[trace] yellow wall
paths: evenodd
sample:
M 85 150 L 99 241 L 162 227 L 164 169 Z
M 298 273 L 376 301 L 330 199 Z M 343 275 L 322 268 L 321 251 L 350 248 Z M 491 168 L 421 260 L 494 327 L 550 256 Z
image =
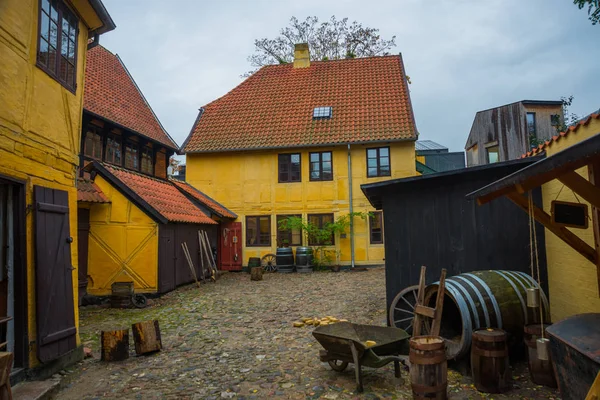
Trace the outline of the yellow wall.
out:
M 243 243 L 245 243 L 245 215 L 271 215 L 271 247 L 243 247 L 243 263 L 246 264 L 249 257 L 261 256 L 276 251 L 276 215 L 300 214 L 306 219 L 307 214 L 333 213 L 336 218 L 349 213 L 347 146 L 340 146 L 281 151 L 253 151 L 231 153 L 187 154 L 186 180 L 229 208 L 239 216 L 237 220 L 243 223 Z M 355 212 L 374 211 L 360 189 L 361 184 L 416 175 L 414 141 L 380 145 L 390 147 L 391 177 L 366 178 L 366 149 L 380 146 L 353 145 L 351 149 L 352 165 L 353 202 Z M 355 255 L 357 264 L 384 264 L 384 245 L 370 245 L 368 221 L 355 217 Z M 334 180 L 325 182 L 309 182 L 309 153 L 313 151 L 332 151 Z M 301 152 L 302 181 L 293 183 L 278 183 L 278 153 Z M 341 263 L 347 265 L 351 258 L 349 232 L 344 240 L 336 236 L 336 249 L 341 250 Z
M 546 229 L 546 250 L 548 269 L 549 290 L 552 318 L 555 322 L 575 314 L 589 312 L 600 312 L 600 301 L 596 268 L 594 264 L 586 259 L 551 232 Z M 594 135 L 600 133 L 600 120 L 594 119 L 586 126 L 581 126 L 575 131 L 553 143 L 546 150 L 548 157 Z M 571 190 L 558 181 L 554 180 L 542 186 L 544 205 L 544 209 L 547 213 L 551 214 L 551 202 L 554 200 L 578 202 Z M 588 229 L 568 228 L 591 246 L 595 247 L 592 223 L 590 222 Z M 588 172 L 586 166 L 577 171 L 588 180 Z M 588 204 L 590 219 L 592 213 L 588 203 L 579 196 L 579 201 Z
M 101 177 L 97 175 L 95 182 L 107 196 L 111 200 L 111 204 L 93 204 L 90 209 L 90 229 L 88 251 L 88 273 L 89 281 L 87 291 L 94 295 L 107 295 L 111 293 L 111 285 L 115 282 L 125 282 L 134 281 L 135 292 L 146 293 L 158 292 L 158 224 L 127 199 L 116 189 Z
M 75 94 L 67 90 L 35 65 L 36 61 L 38 26 L 38 0 L 1 0 L 0 5 L 0 175 L 26 180 L 26 199 L 28 206 L 33 203 L 33 186 L 38 185 L 68 191 L 70 208 L 70 232 L 75 241 L 71 246 L 72 265 L 77 266 L 77 197 L 75 182 L 81 130 L 82 102 L 86 47 L 88 36 L 88 27 L 81 21 L 79 28 L 77 69 L 77 89 Z M 30 343 L 36 340 L 35 287 L 33 233 L 33 213 L 29 212 L 26 219 L 27 230 L 28 290 L 28 336 Z M 77 10 L 84 20 L 99 23 L 86 1 L 79 0 Z M 77 293 L 77 270 L 73 270 L 73 284 L 76 326 L 78 326 Z M 36 349 L 33 345 L 30 350 L 30 367 L 37 366 Z M 84 4 L 86 9 L 79 9 Z

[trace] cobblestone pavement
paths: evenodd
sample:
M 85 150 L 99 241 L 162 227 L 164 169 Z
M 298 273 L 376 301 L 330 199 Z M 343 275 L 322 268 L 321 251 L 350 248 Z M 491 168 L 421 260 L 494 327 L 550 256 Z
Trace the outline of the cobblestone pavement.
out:
M 319 345 L 311 335 L 311 327 L 294 328 L 292 322 L 302 317 L 329 316 L 348 319 L 352 322 L 385 325 L 385 283 L 383 267 L 363 272 L 355 272 L 299 274 L 266 274 L 263 281 L 251 282 L 247 273 L 228 273 L 215 283 L 181 288 L 156 300 L 146 309 L 112 309 L 85 307 L 80 310 L 82 343 L 93 350 L 94 357 L 67 370 L 58 399 L 217 399 L 224 398 L 251 399 L 275 397 L 284 399 L 411 398 L 408 378 L 405 371 L 402 379 L 394 379 L 393 364 L 377 369 L 364 368 L 364 394 L 355 394 L 354 370 L 352 365 L 342 373 L 335 372 L 318 359 Z M 108 363 L 99 361 L 99 331 L 127 328 L 132 323 L 151 319 L 159 319 L 164 350 L 149 356 L 136 357 L 131 346 L 131 356 L 127 361 Z M 513 374 L 515 379 L 511 394 L 492 398 L 557 398 L 556 392 L 531 384 L 521 364 Z M 450 399 L 482 398 L 473 388 L 469 379 L 451 371 L 449 375 Z

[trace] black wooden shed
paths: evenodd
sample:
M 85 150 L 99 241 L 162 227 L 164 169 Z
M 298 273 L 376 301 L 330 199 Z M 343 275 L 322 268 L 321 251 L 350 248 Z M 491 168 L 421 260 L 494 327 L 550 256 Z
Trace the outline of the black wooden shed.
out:
M 530 240 L 528 215 L 513 205 L 507 198 L 479 207 L 475 200 L 465 197 L 470 193 L 539 160 L 539 158 L 529 158 L 433 174 L 361 185 L 362 191 L 376 209 L 383 210 L 384 224 L 387 308 L 401 290 L 409 286 L 418 284 L 420 266 L 427 266 L 427 283 L 438 281 L 442 267 L 446 268 L 449 276 L 480 270 L 510 270 L 530 273 Z M 537 236 L 543 289 L 547 291 L 547 277 L 543 225 L 537 224 Z M 541 206 L 541 193 L 538 188 L 534 193 L 534 202 Z

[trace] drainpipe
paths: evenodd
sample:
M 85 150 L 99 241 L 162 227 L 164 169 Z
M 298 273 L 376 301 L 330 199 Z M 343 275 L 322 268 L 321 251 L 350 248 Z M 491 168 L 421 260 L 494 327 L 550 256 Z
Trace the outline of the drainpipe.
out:
M 347 146 L 348 152 L 348 171 L 349 203 L 350 223 L 350 235 L 351 257 L 351 268 L 354 269 L 355 267 L 355 255 L 354 236 L 354 232 L 353 215 L 352 217 L 353 209 L 352 171 L 351 152 L 350 146 L 349 142 Z

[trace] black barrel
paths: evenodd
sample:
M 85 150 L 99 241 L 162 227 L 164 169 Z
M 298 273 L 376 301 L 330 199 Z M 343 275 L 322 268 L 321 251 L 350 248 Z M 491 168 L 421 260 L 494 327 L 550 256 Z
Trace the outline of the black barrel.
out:
M 310 247 L 301 247 L 296 247 L 296 269 L 298 273 L 308 273 L 313 272 L 313 249 Z
M 285 248 L 277 248 L 276 255 L 276 263 L 278 272 L 283 273 L 290 273 L 294 271 L 294 258 L 293 253 L 291 248 L 287 247 Z
M 255 267 L 260 267 L 261 265 L 261 261 L 260 257 L 250 257 L 248 263 L 248 273 L 250 273 L 252 268 Z

